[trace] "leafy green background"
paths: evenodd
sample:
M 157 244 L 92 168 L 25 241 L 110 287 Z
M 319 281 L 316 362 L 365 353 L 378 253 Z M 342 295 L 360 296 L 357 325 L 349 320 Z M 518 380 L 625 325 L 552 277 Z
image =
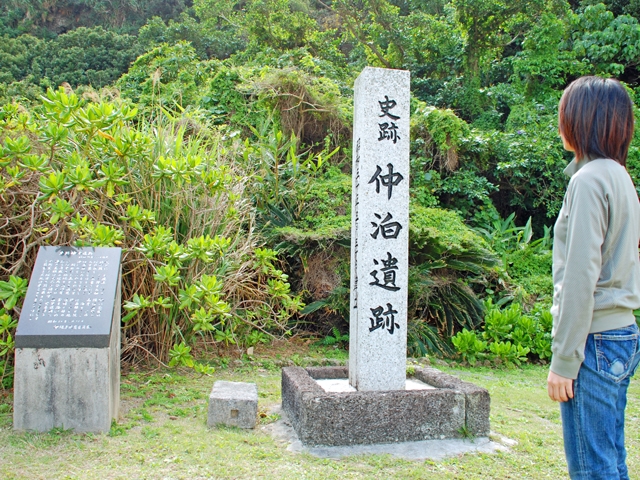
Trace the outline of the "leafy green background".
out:
M 198 358 L 294 335 L 313 335 L 333 345 L 345 345 L 348 328 L 352 83 L 365 65 L 405 69 L 411 71 L 411 223 L 409 353 L 457 355 L 465 361 L 510 364 L 548 359 L 551 229 L 567 183 L 561 171 L 571 158 L 558 140 L 556 109 L 563 88 L 580 75 L 594 74 L 621 78 L 634 100 L 639 88 L 640 2 L 581 0 L 393 0 L 254 0 L 134 1 L 68 0 L 53 2 L 10 0 L 0 5 L 0 255 L 3 261 L 0 271 L 0 375 L 4 386 L 11 386 L 13 334 L 38 244 L 117 245 L 124 247 L 124 359 L 147 358 L 208 372 Z M 635 138 L 630 149 L 628 169 L 635 180 L 640 172 L 640 143 Z

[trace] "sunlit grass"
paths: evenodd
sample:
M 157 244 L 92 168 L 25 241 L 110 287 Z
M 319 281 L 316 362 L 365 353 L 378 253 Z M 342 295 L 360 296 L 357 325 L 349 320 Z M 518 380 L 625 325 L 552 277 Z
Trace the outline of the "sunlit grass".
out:
M 335 461 L 287 451 L 286 445 L 272 438 L 262 427 L 280 417 L 269 412 L 280 400 L 280 372 L 273 359 L 256 357 L 226 369 L 220 367 L 212 378 L 174 370 L 135 371 L 122 376 L 122 416 L 108 434 L 83 435 L 59 429 L 43 434 L 14 432 L 11 428 L 11 397 L 4 396 L 0 405 L 0 478 L 15 479 L 91 478 L 102 479 L 162 478 L 181 479 L 208 478 L 336 479 L 351 478 L 446 479 L 566 479 L 558 406 L 548 399 L 545 384 L 547 367 L 530 365 L 520 369 L 467 368 L 439 366 L 443 370 L 487 388 L 491 394 L 491 427 L 493 440 L 512 444 L 508 451 L 491 454 L 468 454 L 439 461 L 409 461 L 385 455 L 357 456 Z M 207 429 L 206 424 L 208 395 L 216 379 L 252 382 L 258 384 L 260 421 L 256 430 L 247 431 L 231 428 Z M 632 382 L 628 411 L 627 432 L 631 478 L 640 478 L 640 461 L 636 452 L 640 446 L 640 386 Z M 316 359 L 325 352 L 308 350 L 297 352 L 300 359 Z

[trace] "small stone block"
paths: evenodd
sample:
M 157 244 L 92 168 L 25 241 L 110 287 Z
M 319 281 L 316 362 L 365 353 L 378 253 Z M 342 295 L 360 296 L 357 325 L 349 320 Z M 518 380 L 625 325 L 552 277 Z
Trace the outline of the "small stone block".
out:
M 250 429 L 255 427 L 257 417 L 258 395 L 256 383 L 216 381 L 209 397 L 208 414 L 207 426 L 212 427 L 220 424 Z

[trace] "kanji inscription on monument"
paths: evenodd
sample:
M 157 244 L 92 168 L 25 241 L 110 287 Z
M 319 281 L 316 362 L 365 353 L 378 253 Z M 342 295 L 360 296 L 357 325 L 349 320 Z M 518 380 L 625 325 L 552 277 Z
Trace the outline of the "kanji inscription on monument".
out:
M 109 248 L 41 247 L 38 254 L 16 332 L 16 348 L 107 347 L 109 343 L 120 269 L 121 248 Z
M 366 67 L 355 82 L 354 92 L 354 127 L 351 260 L 351 299 L 349 381 L 357 390 L 401 390 L 405 389 L 406 369 L 409 204 L 409 103 L 410 97 L 409 72 L 405 71 Z

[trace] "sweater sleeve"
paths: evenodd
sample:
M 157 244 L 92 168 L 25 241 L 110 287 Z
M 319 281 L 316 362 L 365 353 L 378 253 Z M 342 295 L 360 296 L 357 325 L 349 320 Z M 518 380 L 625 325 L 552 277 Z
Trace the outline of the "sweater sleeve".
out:
M 584 358 L 585 343 L 592 323 L 594 304 L 594 295 L 602 266 L 602 248 L 607 230 L 608 220 L 608 202 L 600 183 L 590 175 L 574 175 L 569 184 L 565 197 L 567 222 L 567 233 L 565 247 L 565 262 L 562 282 L 558 300 L 557 316 L 552 346 L 551 371 L 566 378 L 575 379 Z

